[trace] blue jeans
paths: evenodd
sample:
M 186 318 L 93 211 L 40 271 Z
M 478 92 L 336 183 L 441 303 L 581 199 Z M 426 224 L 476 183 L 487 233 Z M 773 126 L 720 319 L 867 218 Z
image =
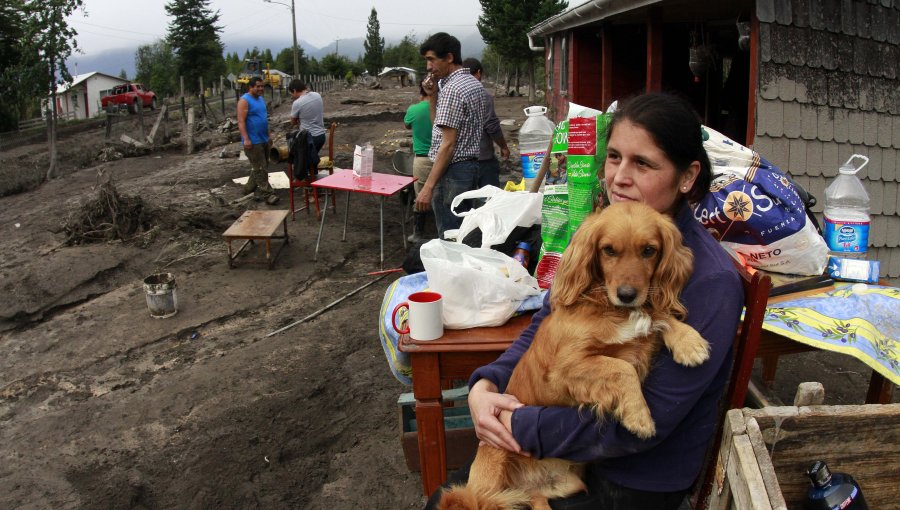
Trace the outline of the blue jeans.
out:
M 479 164 L 477 160 L 468 160 L 450 164 L 436 186 L 432 198 L 432 207 L 435 213 L 436 226 L 439 233 L 439 238 L 443 239 L 445 230 L 459 229 L 463 218 L 455 216 L 451 211 L 451 205 L 455 197 L 464 192 L 478 188 Z M 461 203 L 457 208 L 457 212 L 467 211 L 472 208 L 472 204 L 468 200 Z
M 500 162 L 495 156 L 490 159 L 484 160 L 479 160 L 478 189 L 486 185 L 492 185 L 496 187 L 500 187 Z

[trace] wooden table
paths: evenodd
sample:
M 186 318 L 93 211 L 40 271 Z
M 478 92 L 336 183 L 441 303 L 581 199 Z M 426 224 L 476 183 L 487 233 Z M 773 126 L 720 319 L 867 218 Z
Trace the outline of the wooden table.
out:
M 290 211 L 284 210 L 255 210 L 244 212 L 223 234 L 228 247 L 228 263 L 230 268 L 234 268 L 234 261 L 248 244 L 252 244 L 254 240 L 261 240 L 265 242 L 266 257 L 265 261 L 251 262 L 267 264 L 269 269 L 273 268 L 274 262 L 281 250 L 289 242 L 286 219 Z M 271 248 L 271 239 L 283 239 L 284 241 L 273 256 Z M 233 253 L 232 244 L 233 240 L 246 240 L 237 251 Z M 283 228 L 283 235 L 274 235 L 280 224 Z
M 380 228 L 380 269 L 384 270 L 384 206 L 385 198 L 394 195 L 404 188 L 411 185 L 417 179 L 413 177 L 380 173 L 373 173 L 371 177 L 358 177 L 350 170 L 335 169 L 333 174 L 315 181 L 311 185 L 318 188 L 347 191 L 342 241 L 346 241 L 346 233 L 349 211 L 351 193 L 357 193 L 370 194 L 379 196 Z M 316 243 L 314 259 L 316 261 L 323 230 L 327 211 L 327 207 L 322 210 L 319 230 Z M 406 220 L 405 213 L 401 223 L 403 245 L 406 249 L 406 242 L 405 226 Z
M 421 472 L 424 494 L 428 496 L 446 481 L 446 444 L 441 396 L 441 381 L 468 379 L 475 369 L 493 361 L 511 345 L 531 321 L 531 313 L 511 319 L 501 327 L 474 328 L 462 330 L 445 330 L 444 337 L 431 341 L 416 341 L 405 335 L 401 336 L 398 349 L 409 354 L 412 371 L 413 391 L 416 402 L 416 414 Z M 774 367 L 780 355 L 811 351 L 816 349 L 763 329 L 757 354 L 764 362 L 764 378 L 767 369 L 771 370 L 771 377 L 774 378 Z M 893 385 L 873 369 L 866 403 L 891 403 Z M 776 303 L 830 290 L 826 287 L 772 298 L 769 302 Z

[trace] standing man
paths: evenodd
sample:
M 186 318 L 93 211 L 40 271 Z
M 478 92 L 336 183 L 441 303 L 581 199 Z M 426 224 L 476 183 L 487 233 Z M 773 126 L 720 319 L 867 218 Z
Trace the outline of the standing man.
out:
M 432 134 L 432 143 L 428 157 L 434 162 L 431 173 L 416 199 L 416 210 L 421 212 L 433 207 L 440 239 L 447 230 L 460 228 L 461 219 L 453 214 L 450 207 L 454 198 L 460 194 L 478 187 L 478 156 L 486 112 L 486 93 L 481 85 L 461 63 L 461 46 L 458 39 L 446 33 L 440 32 L 428 38 L 420 47 L 420 54 L 425 58 L 428 72 L 423 88 L 435 105 Z M 471 208 L 471 204 L 461 204 L 460 212 Z
M 433 165 L 428 156 L 431 148 L 432 136 L 431 104 L 428 99 L 428 95 L 420 82 L 420 101 L 410 106 L 407 110 L 404 120 L 405 127 L 412 130 L 413 151 L 415 155 L 413 166 L 413 176 L 417 179 L 414 184 L 415 193 L 417 197 L 427 181 Z M 411 242 L 418 242 L 422 240 L 427 213 L 416 211 L 415 216 L 414 232 L 407 239 Z
M 501 156 L 505 161 L 509 160 L 510 152 L 494 107 L 494 99 L 492 95 L 486 93 L 487 114 L 482 135 L 480 141 L 478 189 L 489 184 L 500 188 L 500 164 L 496 156 L 493 146 L 495 142 L 501 151 Z M 469 58 L 463 61 L 463 66 L 469 69 L 470 73 L 480 82 L 482 82 L 483 67 L 480 61 L 474 58 Z
M 264 87 L 262 77 L 254 76 L 249 79 L 249 90 L 240 99 L 237 104 L 237 118 L 244 151 L 251 164 L 251 170 L 248 181 L 243 190 L 244 194 L 254 193 L 256 200 L 265 199 L 266 203 L 270 205 L 276 204 L 279 198 L 268 182 L 268 169 L 270 133 L 268 123 L 268 115 L 265 101 L 263 97 Z
M 292 124 L 308 131 L 314 143 L 317 155 L 324 144 L 326 139 L 323 118 L 324 107 L 323 100 L 320 94 L 309 90 L 301 80 L 295 79 L 290 82 L 288 89 L 294 100 L 291 107 L 291 120 Z

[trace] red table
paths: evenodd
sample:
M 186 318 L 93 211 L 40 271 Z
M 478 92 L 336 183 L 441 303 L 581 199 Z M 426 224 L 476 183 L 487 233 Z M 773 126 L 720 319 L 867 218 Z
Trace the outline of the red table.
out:
M 378 195 L 380 199 L 380 267 L 383 271 L 384 251 L 384 218 L 383 209 L 385 198 L 394 195 L 404 188 L 416 181 L 415 177 L 377 173 L 373 173 L 371 177 L 364 178 L 354 175 L 353 170 L 340 169 L 336 168 L 333 174 L 321 179 L 312 182 L 312 187 L 347 191 L 347 196 L 342 240 L 346 241 L 346 230 L 349 213 L 350 198 L 351 192 Z M 314 258 L 316 261 L 323 230 L 327 209 L 327 207 L 322 211 Z M 405 217 L 401 221 L 404 248 L 406 248 Z

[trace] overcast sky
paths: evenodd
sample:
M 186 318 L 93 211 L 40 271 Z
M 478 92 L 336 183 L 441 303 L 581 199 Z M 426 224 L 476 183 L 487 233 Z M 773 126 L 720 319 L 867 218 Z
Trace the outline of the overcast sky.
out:
M 474 31 L 481 8 L 478 0 L 295 0 L 298 40 L 304 40 L 317 47 L 325 47 L 342 38 L 364 37 L 369 14 L 373 6 L 377 10 L 381 35 L 401 37 L 413 31 L 421 41 L 422 36 L 442 30 L 450 33 Z M 107 49 L 131 47 L 152 42 L 165 36 L 170 20 L 164 9 L 165 0 L 146 0 L 130 2 L 119 0 L 84 0 L 85 12 L 77 11 L 69 20 L 78 33 L 77 43 L 85 54 L 95 54 Z M 289 47 L 292 35 L 290 7 L 291 0 L 280 0 L 284 5 L 256 0 L 213 0 L 209 6 L 220 13 L 219 25 L 224 29 L 220 34 L 223 40 L 251 38 L 254 33 L 267 34 L 285 34 L 285 46 Z

